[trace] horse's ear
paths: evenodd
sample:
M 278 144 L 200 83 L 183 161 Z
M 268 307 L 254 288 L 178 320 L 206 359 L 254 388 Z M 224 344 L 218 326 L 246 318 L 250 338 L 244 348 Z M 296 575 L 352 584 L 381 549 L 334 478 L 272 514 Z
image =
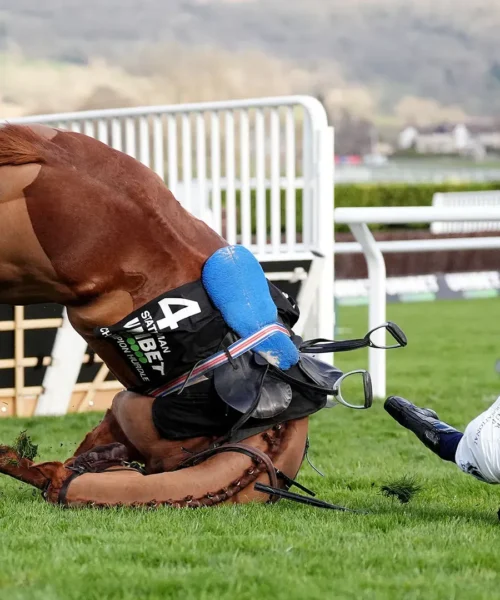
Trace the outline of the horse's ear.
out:
M 16 166 L 33 163 L 45 163 L 47 159 L 47 141 L 39 136 L 29 127 L 8 124 L 0 129 L 0 166 Z

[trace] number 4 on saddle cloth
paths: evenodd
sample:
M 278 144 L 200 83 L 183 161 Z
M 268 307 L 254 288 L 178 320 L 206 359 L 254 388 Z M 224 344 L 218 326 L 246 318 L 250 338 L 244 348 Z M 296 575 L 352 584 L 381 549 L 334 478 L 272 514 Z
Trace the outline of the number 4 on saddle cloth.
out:
M 134 373 L 137 383 L 133 391 L 156 398 L 153 404 L 153 420 L 161 435 L 168 439 L 181 439 L 202 436 L 223 436 L 226 441 L 237 441 L 265 430 L 277 423 L 308 416 L 329 405 L 340 403 L 353 408 L 368 408 L 373 401 L 369 373 L 362 370 L 344 374 L 338 369 L 309 355 L 343 351 L 366 347 L 392 348 L 404 346 L 408 343 L 403 332 L 393 323 L 382 324 L 398 343 L 392 346 L 375 346 L 370 337 L 374 330 L 361 339 L 336 342 L 319 339 L 306 342 L 293 334 L 292 328 L 299 318 L 299 309 L 291 299 L 268 281 L 259 263 L 244 246 L 227 246 L 214 253 L 205 263 L 201 280 L 186 284 L 155 299 L 112 327 L 96 329 L 95 334 L 113 344 Z M 363 377 L 364 399 L 361 405 L 349 404 L 341 394 L 341 382 L 356 372 Z

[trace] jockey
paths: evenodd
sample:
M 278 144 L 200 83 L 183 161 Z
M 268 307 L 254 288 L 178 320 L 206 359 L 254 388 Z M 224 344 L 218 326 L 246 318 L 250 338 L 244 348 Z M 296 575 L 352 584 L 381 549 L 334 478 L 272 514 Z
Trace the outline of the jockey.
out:
M 486 483 L 495 484 L 500 483 L 500 396 L 491 407 L 470 422 L 463 433 L 439 419 L 437 414 L 432 409 L 423 409 L 398 396 L 391 396 L 385 401 L 384 408 L 399 424 L 413 432 L 421 441 L 425 445 L 441 458 L 446 461 L 453 462 L 463 471 Z

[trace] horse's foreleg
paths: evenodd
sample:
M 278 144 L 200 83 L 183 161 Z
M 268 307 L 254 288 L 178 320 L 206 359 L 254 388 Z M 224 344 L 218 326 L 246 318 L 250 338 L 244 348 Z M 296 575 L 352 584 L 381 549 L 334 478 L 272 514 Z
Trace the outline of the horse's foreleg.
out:
M 40 489 L 45 489 L 49 482 L 53 483 L 67 478 L 69 472 L 64 466 L 70 466 L 76 457 L 86 453 L 96 447 L 105 446 L 119 442 L 125 445 L 131 456 L 135 450 L 131 447 L 111 411 L 107 411 L 106 415 L 98 426 L 86 436 L 75 452 L 74 456 L 68 459 L 64 464 L 58 461 L 37 463 L 25 458 L 20 457 L 13 448 L 6 446 L 0 446 L 0 473 L 8 475 L 18 480 L 31 485 Z M 135 456 L 130 460 L 138 460 Z
M 63 479 L 66 476 L 64 467 L 62 463 L 55 461 L 56 462 L 35 463 L 28 459 L 20 457 L 13 448 L 5 446 L 0 446 L 0 473 L 8 475 L 18 480 L 31 485 L 40 489 L 45 489 L 48 483 L 58 479 L 60 475 Z
M 105 461 L 118 462 L 122 460 L 146 462 L 146 458 L 136 449 L 122 429 L 112 410 L 108 410 L 99 425 L 86 435 L 73 455 L 63 463 L 56 461 L 51 462 L 35 463 L 31 460 L 20 457 L 13 448 L 6 446 L 0 446 L 0 472 L 40 489 L 46 489 L 50 482 L 53 487 L 59 487 L 62 482 L 66 480 L 71 473 L 70 468 L 78 461 L 78 457 L 84 457 L 90 454 L 92 461 Z M 120 456 L 115 456 L 118 452 Z

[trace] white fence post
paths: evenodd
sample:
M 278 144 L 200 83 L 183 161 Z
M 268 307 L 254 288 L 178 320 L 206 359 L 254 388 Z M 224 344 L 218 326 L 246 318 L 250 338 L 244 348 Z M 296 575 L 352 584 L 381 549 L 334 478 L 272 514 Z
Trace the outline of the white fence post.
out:
M 318 247 L 323 256 L 322 263 L 322 281 L 318 289 L 316 330 L 321 338 L 332 339 L 334 335 L 335 322 L 334 309 L 334 214 L 334 132 L 332 126 L 317 132 L 318 143 L 317 164 L 317 200 L 316 209 L 318 213 L 315 220 L 315 226 L 319 227 L 316 233 L 318 240 Z
M 368 271 L 370 289 L 369 318 L 369 330 L 373 329 L 386 321 L 386 268 L 383 256 L 371 232 L 366 224 L 351 224 L 351 230 L 355 238 L 360 244 L 365 255 Z M 369 347 L 369 369 L 372 379 L 373 393 L 376 398 L 383 398 L 386 393 L 386 351 Z M 385 328 L 373 333 L 372 340 L 379 345 L 385 345 L 386 337 Z
M 339 208 L 335 210 L 335 218 L 337 222 L 349 225 L 364 254 L 367 261 L 370 282 L 369 299 L 369 328 L 383 324 L 386 320 L 386 269 L 381 247 L 388 249 L 390 243 L 399 251 L 415 251 L 413 242 L 388 242 L 377 244 L 367 225 L 368 223 L 387 224 L 399 224 L 446 221 L 457 222 L 500 221 L 500 206 L 455 207 L 451 210 L 447 208 L 433 206 L 429 207 L 392 207 L 360 208 Z M 386 393 L 386 359 L 384 350 L 369 349 L 369 368 L 372 378 L 375 397 L 384 397 Z M 435 240 L 430 240 L 429 246 L 434 250 L 472 248 L 499 248 L 500 243 L 490 238 L 472 240 L 460 239 L 440 240 L 437 245 Z M 373 340 L 383 345 L 385 338 L 385 333 L 376 332 Z M 419 240 L 419 251 L 425 249 L 425 240 Z M 343 254 L 347 250 L 344 243 Z
M 38 400 L 35 410 L 35 415 L 63 415 L 67 413 L 74 387 L 78 377 L 87 346 L 86 342 L 73 328 L 67 316 L 66 310 L 64 310 L 62 326 L 58 329 L 52 352 L 52 362 L 47 368 L 43 382 L 43 391 Z

